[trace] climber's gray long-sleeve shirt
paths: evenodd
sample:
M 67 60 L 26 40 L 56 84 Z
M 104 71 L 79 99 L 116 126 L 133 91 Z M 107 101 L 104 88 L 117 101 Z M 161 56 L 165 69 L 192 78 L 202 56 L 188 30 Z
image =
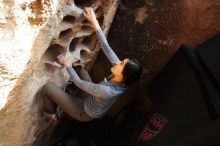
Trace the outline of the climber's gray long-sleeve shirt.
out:
M 68 67 L 67 70 L 71 77 L 75 85 L 91 95 L 91 96 L 86 98 L 84 105 L 84 109 L 87 114 L 91 117 L 95 118 L 103 116 L 111 106 L 117 99 L 119 96 L 127 90 L 127 88 L 124 84 L 116 83 L 106 80 L 106 78 L 98 84 L 82 80 L 79 77 L 72 67 Z M 120 61 L 109 45 L 104 34 L 101 29 L 95 31 L 99 40 L 101 44 L 102 49 L 105 54 L 110 62 L 113 64 L 120 62 Z

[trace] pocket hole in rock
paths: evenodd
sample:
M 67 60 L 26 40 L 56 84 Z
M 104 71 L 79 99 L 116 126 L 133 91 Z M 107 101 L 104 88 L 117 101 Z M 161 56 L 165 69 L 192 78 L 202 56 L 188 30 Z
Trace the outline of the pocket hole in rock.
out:
M 78 60 L 73 64 L 77 64 L 82 63 L 80 62 L 82 61 Z M 78 64 L 78 66 L 79 66 L 79 65 Z
M 73 24 L 74 24 L 76 20 L 77 19 L 73 16 L 68 15 L 64 17 L 63 20 L 63 21 L 68 23 Z
M 60 54 L 64 54 L 66 52 L 64 48 L 65 47 L 60 46 L 62 45 L 56 44 L 52 44 L 54 45 L 49 46 L 44 55 L 42 55 L 48 59 L 48 61 L 56 61 L 57 56 Z
M 72 67 L 79 66 L 83 67 L 85 65 L 83 63 L 80 59 L 78 60 L 77 61 L 73 63 Z
M 40 68 L 44 68 L 46 64 L 47 67 L 49 67 L 53 66 L 59 67 L 59 65 L 60 64 L 56 63 L 57 59 L 57 56 L 60 54 L 65 54 L 66 50 L 61 45 L 57 44 L 52 44 L 54 45 L 50 45 L 42 57 L 40 63 L 38 67 Z M 50 69 L 52 68 L 47 68 L 49 69 Z
M 85 60 L 90 58 L 90 53 L 89 52 L 85 50 L 81 50 L 80 53 L 80 59 L 81 57 L 84 61 Z
M 81 8 L 86 7 L 88 7 L 92 5 L 92 4 L 96 2 L 95 0 L 74 0 L 75 5 Z
M 74 38 L 71 42 L 69 46 L 69 51 L 71 52 L 75 51 L 76 47 L 76 43 L 78 42 L 78 38 Z
M 81 27 L 81 31 L 90 33 L 94 31 L 94 29 L 93 28 L 89 26 L 84 25 Z
M 97 19 L 101 27 L 103 24 L 104 17 L 101 17 Z
M 86 19 L 82 22 L 83 26 L 85 26 L 92 27 L 91 23 L 87 20 Z
M 59 39 L 66 40 L 68 40 L 73 34 L 73 33 L 72 29 L 68 29 L 63 31 L 59 34 Z
M 98 7 L 95 11 L 96 17 L 99 18 L 103 16 L 104 12 L 103 13 L 103 8 L 102 7 Z
M 88 36 L 83 39 L 82 44 L 83 44 L 87 47 L 92 51 L 93 51 L 97 42 L 97 38 L 95 33 L 93 33 L 93 34 Z

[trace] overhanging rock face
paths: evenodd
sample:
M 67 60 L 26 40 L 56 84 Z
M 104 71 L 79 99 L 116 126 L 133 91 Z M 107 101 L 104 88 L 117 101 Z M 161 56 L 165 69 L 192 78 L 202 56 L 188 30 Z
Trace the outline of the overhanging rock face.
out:
M 42 131 L 46 126 L 41 117 L 38 106 L 37 93 L 44 84 L 51 81 L 61 87 L 65 86 L 69 79 L 67 72 L 56 61 L 56 56 L 61 53 L 70 59 L 74 66 L 83 66 L 89 70 L 100 49 L 95 32 L 90 26 L 89 22 L 82 15 L 84 7 L 89 6 L 93 7 L 100 23 L 105 33 L 107 33 L 118 5 L 119 1 L 111 0 L 106 1 L 96 0 L 66 0 L 62 1 L 50 0 L 42 0 L 26 1 L 24 0 L 11 2 L 7 1 L 1 2 L 0 29 L 1 33 L 0 52 L 0 97 L 0 145 L 8 146 L 31 145 L 35 139 Z

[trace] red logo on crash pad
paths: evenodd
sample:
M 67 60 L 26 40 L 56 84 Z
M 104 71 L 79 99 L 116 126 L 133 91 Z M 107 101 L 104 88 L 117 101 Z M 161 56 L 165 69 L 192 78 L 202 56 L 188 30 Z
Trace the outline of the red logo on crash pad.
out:
M 151 139 L 157 135 L 164 127 L 168 121 L 166 117 L 165 119 L 165 117 L 160 115 L 161 114 L 153 114 L 153 115 L 150 119 L 149 121 L 143 129 L 139 137 L 138 136 L 138 141 L 146 141 Z

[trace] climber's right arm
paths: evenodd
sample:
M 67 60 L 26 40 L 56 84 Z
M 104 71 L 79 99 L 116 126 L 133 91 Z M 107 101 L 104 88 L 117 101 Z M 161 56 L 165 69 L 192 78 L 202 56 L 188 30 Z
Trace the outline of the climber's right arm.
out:
M 92 26 L 96 31 L 97 36 L 101 45 L 102 49 L 104 53 L 107 57 L 109 61 L 113 64 L 116 64 L 120 62 L 119 58 L 117 56 L 109 45 L 105 36 L 102 30 L 101 29 L 97 19 L 96 20 L 96 16 L 92 8 L 85 8 L 84 15 L 87 19 L 87 20 L 91 22 Z
M 76 86 L 88 93 L 96 97 L 100 97 L 105 98 L 105 97 L 107 98 L 112 97 L 112 96 L 109 91 L 110 91 L 109 87 L 105 85 L 97 84 L 90 82 L 82 80 L 81 80 L 75 71 L 72 67 L 71 62 L 68 61 L 63 55 L 59 55 L 57 58 L 59 63 L 63 65 L 64 65 L 65 68 L 67 68 L 67 70 L 72 80 Z

